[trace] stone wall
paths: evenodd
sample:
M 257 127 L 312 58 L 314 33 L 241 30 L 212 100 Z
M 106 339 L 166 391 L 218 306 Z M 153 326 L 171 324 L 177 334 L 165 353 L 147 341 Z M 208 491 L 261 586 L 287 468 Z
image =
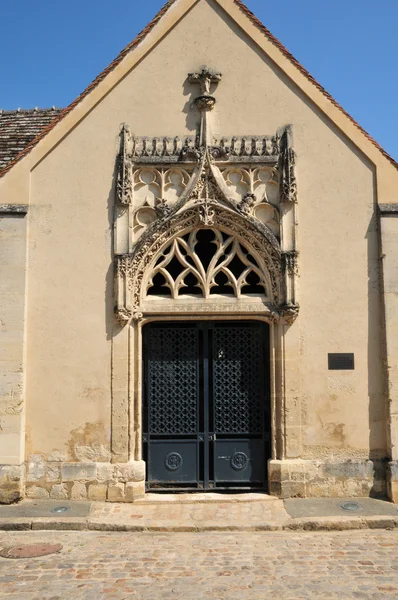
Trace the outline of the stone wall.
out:
M 387 494 L 389 499 L 398 504 L 398 460 L 394 460 L 389 462 L 387 466 Z
M 387 427 L 387 437 L 388 455 L 391 460 L 388 466 L 387 474 L 388 484 L 387 489 L 389 498 L 394 502 L 398 502 L 398 364 L 397 360 L 398 352 L 398 323 L 397 319 L 398 309 L 398 204 L 379 205 L 380 215 L 381 247 L 382 265 L 386 347 L 386 388 L 388 392 L 386 417 Z
M 86 500 L 120 502 L 132 502 L 143 497 L 145 493 L 145 461 L 135 461 L 130 463 L 86 462 L 73 463 L 54 460 L 46 461 L 41 455 L 33 455 L 26 465 L 26 497 L 32 499 Z M 396 463 L 388 463 L 384 460 L 321 460 L 269 460 L 269 494 L 283 498 L 298 497 L 385 497 L 387 492 L 388 478 L 397 479 L 398 467 Z M 6 473 L 0 472 L 0 477 L 8 476 L 11 480 L 19 475 L 15 469 Z
M 25 395 L 24 366 L 25 293 L 26 261 L 26 207 L 0 204 L 0 503 L 11 503 L 24 496 L 24 464 L 25 412 L 24 399 Z
M 26 465 L 26 497 L 33 499 L 55 499 L 92 500 L 122 502 L 131 502 L 143 496 L 145 491 L 145 464 L 142 460 L 129 463 L 89 462 L 64 462 L 60 460 L 45 461 L 42 455 L 33 455 Z
M 309 497 L 368 497 L 386 497 L 386 461 L 381 459 L 375 460 L 360 459 L 356 460 L 329 460 L 325 461 L 315 460 L 287 460 L 283 461 L 273 460 L 269 462 L 269 479 L 270 493 L 283 498 L 298 497 L 302 498 Z

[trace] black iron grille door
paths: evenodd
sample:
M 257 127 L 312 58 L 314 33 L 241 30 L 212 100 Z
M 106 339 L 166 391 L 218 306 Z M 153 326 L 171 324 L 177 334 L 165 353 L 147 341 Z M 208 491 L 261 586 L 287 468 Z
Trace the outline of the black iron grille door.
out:
M 256 322 L 207 322 L 161 323 L 144 326 L 144 457 L 147 463 L 147 484 L 149 489 L 195 489 L 199 490 L 257 488 L 264 489 L 266 485 L 266 462 L 269 457 L 270 428 L 269 407 L 269 378 L 268 325 Z

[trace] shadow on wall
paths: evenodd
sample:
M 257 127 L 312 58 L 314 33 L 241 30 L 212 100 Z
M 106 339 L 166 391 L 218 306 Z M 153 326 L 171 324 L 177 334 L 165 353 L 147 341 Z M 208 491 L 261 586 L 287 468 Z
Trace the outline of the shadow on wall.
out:
M 112 340 L 114 333 L 115 320 L 114 311 L 114 216 L 116 204 L 116 192 L 117 170 L 117 162 L 115 157 L 114 169 L 113 171 L 111 187 L 108 195 L 107 204 L 109 228 L 110 250 L 110 256 L 109 267 L 106 273 L 105 280 L 105 325 L 106 337 L 107 341 Z
M 199 132 L 200 128 L 200 115 L 193 105 L 195 99 L 200 93 L 200 86 L 190 83 L 185 78 L 183 85 L 183 95 L 188 98 L 183 108 L 183 111 L 186 115 L 186 126 L 189 131 L 196 132 L 192 134 L 197 136 Z
M 366 234 L 367 245 L 368 285 L 368 361 L 369 431 L 369 446 L 370 452 L 369 457 L 373 462 L 374 466 L 373 473 L 373 485 L 369 495 L 375 497 L 384 496 L 386 492 L 384 484 L 386 477 L 387 450 L 386 427 L 385 352 L 382 317 L 382 293 L 380 273 L 380 250 L 377 211 L 376 180 L 376 175 L 373 170 L 374 210 Z

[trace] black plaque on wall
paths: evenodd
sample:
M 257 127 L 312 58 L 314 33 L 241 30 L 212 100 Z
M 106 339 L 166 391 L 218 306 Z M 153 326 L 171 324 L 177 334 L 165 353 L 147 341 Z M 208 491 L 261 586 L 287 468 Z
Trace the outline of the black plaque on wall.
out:
M 328 370 L 354 370 L 354 353 L 328 353 Z

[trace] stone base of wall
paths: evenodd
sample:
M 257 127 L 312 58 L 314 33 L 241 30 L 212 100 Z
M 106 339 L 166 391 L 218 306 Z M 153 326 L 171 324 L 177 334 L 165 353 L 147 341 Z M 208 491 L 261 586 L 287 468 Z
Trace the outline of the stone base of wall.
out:
M 272 460 L 268 462 L 269 494 L 284 498 L 296 497 L 300 498 L 311 497 L 345 497 L 358 496 L 385 497 L 387 492 L 386 481 L 386 461 L 382 460 L 336 460 L 317 461 L 313 460 Z M 398 471 L 397 469 L 396 494 L 398 500 Z
M 0 465 L 0 504 L 10 504 L 23 498 L 25 494 L 25 464 L 20 465 Z
M 145 496 L 145 461 L 135 461 L 128 463 L 90 462 L 70 462 L 44 461 L 40 455 L 35 455 L 26 465 L 14 466 L 0 465 L 0 503 L 13 503 L 25 497 L 33 499 L 64 499 L 121 502 L 133 502 Z M 270 494 L 283 498 L 298 497 L 348 497 L 355 496 L 388 497 L 394 502 L 398 502 L 398 461 L 368 460 L 327 460 L 323 461 L 307 460 L 271 460 L 268 464 Z
M 395 503 L 398 503 L 398 461 L 392 461 L 387 464 L 387 495 L 390 500 Z
M 38 455 L 31 457 L 30 461 L 26 466 L 26 497 L 31 499 L 84 500 L 92 500 L 118 502 L 132 502 L 144 496 L 145 492 L 145 461 L 134 461 L 129 463 L 81 462 L 74 463 L 68 462 L 46 462 Z

